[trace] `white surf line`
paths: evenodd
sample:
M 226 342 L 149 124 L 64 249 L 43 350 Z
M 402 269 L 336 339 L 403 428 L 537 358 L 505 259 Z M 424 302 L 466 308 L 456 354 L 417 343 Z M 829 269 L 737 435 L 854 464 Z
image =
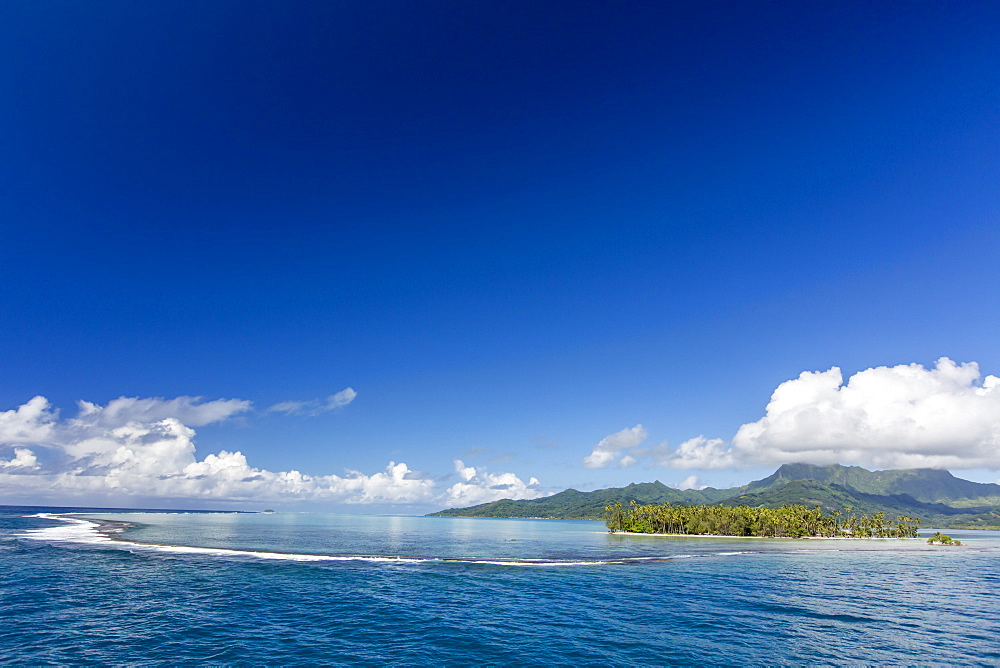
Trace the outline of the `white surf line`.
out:
M 17 537 L 39 540 L 67 542 L 90 543 L 110 543 L 114 542 L 110 537 L 98 531 L 100 524 L 93 521 L 69 516 L 64 514 L 46 513 L 38 513 L 27 517 L 35 517 L 44 519 L 59 520 L 67 524 L 39 529 L 27 529 Z
M 28 529 L 18 537 L 37 540 L 94 544 L 175 554 L 195 554 L 209 556 L 248 557 L 269 560 L 280 560 L 304 562 L 337 562 L 358 561 L 376 563 L 418 564 L 431 563 L 456 563 L 527 567 L 546 567 L 620 565 L 656 560 L 669 560 L 677 557 L 659 557 L 564 561 L 548 559 L 518 559 L 458 557 L 416 557 L 385 555 L 332 555 L 232 549 L 150 543 L 125 539 L 110 535 L 126 529 L 127 523 L 75 517 L 67 513 L 39 513 L 29 516 L 62 521 L 68 525 L 36 529 Z

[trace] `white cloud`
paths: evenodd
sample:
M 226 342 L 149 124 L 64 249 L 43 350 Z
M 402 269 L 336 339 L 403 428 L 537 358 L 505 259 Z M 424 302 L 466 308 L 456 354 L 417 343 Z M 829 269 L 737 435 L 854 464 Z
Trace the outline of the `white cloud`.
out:
M 151 422 L 168 418 L 174 418 L 189 426 L 198 427 L 226 420 L 233 416 L 251 410 L 253 402 L 236 399 L 222 399 L 205 402 L 202 397 L 181 396 L 173 399 L 153 398 L 121 397 L 111 401 L 104 407 L 85 401 L 78 402 L 79 414 L 73 424 L 85 427 L 106 427 L 134 422 Z
M 591 454 L 583 458 L 584 465 L 589 468 L 604 468 L 616 462 L 620 465 L 627 466 L 635 463 L 635 459 L 624 452 L 639 445 L 647 439 L 648 433 L 640 423 L 634 427 L 627 428 L 603 438 L 592 450 Z
M 454 464 L 461 481 L 451 486 L 447 492 L 448 503 L 455 505 L 474 505 L 504 499 L 529 499 L 543 496 L 539 481 L 533 477 L 526 483 L 513 473 L 490 474 L 485 467 L 465 466 L 462 460 L 455 459 Z
M 722 439 L 709 439 L 702 435 L 682 442 L 678 447 L 666 460 L 669 466 L 680 469 L 705 469 L 728 468 L 734 464 L 734 457 L 731 450 Z
M 197 459 L 194 430 L 176 415 L 182 415 L 201 424 L 224 420 L 249 408 L 249 402 L 228 399 L 209 402 L 187 397 L 175 399 L 117 399 L 105 407 L 80 401 L 80 415 L 63 420 L 44 398 L 38 396 L 17 409 L 0 413 L 0 451 L 13 446 L 13 457 L 0 460 L 0 494 L 37 494 L 65 499 L 115 497 L 244 501 L 326 501 L 342 503 L 401 503 L 452 504 L 470 499 L 469 503 L 498 498 L 529 498 L 542 495 L 537 478 L 525 483 L 513 473 L 492 474 L 483 469 L 461 467 L 461 482 L 442 492 L 432 477 L 410 469 L 405 463 L 390 462 L 384 470 L 371 474 L 348 470 L 344 475 L 308 475 L 295 470 L 275 472 L 251 466 L 241 452 L 222 451 Z M 44 450 L 46 457 L 37 457 L 27 445 L 34 444 Z
M 279 412 L 288 415 L 294 415 L 315 416 L 328 411 L 344 407 L 352 402 L 358 394 L 353 388 L 349 387 L 324 399 L 316 399 L 308 401 L 286 401 L 275 404 L 268 408 L 266 412 Z
M 58 414 L 53 412 L 47 399 L 41 396 L 36 396 L 16 409 L 0 412 L 0 443 L 40 443 L 49 441 L 52 437 L 53 428 Z
M 731 443 L 700 437 L 686 441 L 667 457 L 666 463 L 676 468 L 719 468 L 800 462 L 818 464 L 845 463 L 880 468 L 1000 468 L 1000 378 L 989 374 L 981 380 L 977 363 L 957 364 L 943 356 L 931 370 L 917 364 L 870 368 L 852 375 L 845 384 L 839 367 L 820 372 L 803 372 L 798 378 L 781 383 L 772 395 L 762 419 L 741 426 Z
M 32 451 L 26 448 L 14 448 L 14 458 L 7 460 L 0 460 L 0 469 L 38 469 L 37 459 Z
M 668 486 L 681 490 L 687 490 L 694 489 L 698 490 L 705 489 L 708 485 L 701 484 L 698 476 L 694 474 L 688 476 L 682 481 L 678 483 L 672 483 Z

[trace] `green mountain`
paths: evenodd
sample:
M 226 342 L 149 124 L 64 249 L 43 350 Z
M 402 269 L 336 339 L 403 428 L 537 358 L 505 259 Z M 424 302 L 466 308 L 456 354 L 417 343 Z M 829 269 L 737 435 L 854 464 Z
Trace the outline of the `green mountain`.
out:
M 634 483 L 622 488 L 610 488 L 587 492 L 569 489 L 551 496 L 537 499 L 516 501 L 507 499 L 465 508 L 449 509 L 430 514 L 434 516 L 580 519 L 597 519 L 601 517 L 607 504 L 619 501 L 626 503 L 633 501 L 642 504 L 706 504 L 728 497 L 727 490 L 716 490 L 712 488 L 701 490 L 680 490 L 666 486 L 659 481 L 649 483 Z
M 890 516 L 903 515 L 921 518 L 924 527 L 1000 529 L 1000 485 L 973 482 L 957 478 L 947 471 L 920 469 L 888 471 L 871 471 L 857 466 L 790 464 L 782 466 L 770 476 L 743 486 L 729 489 L 677 490 L 658 481 L 586 492 L 570 489 L 545 498 L 519 501 L 505 500 L 469 507 L 444 510 L 431 515 L 442 516 L 574 519 L 601 519 L 606 505 L 614 502 L 648 504 L 693 504 L 742 505 L 776 507 L 789 504 L 818 505 L 828 512 L 843 511 L 849 507 L 856 514 L 871 514 L 881 511 Z
M 773 475 L 747 485 L 747 492 L 758 492 L 782 486 L 789 481 L 807 479 L 838 485 L 861 493 L 881 495 L 905 494 L 923 502 L 965 506 L 1000 505 L 1000 484 L 978 483 L 961 479 L 944 470 L 928 469 L 917 469 L 870 471 L 861 467 L 836 465 L 820 466 L 805 464 L 787 464 L 782 466 Z

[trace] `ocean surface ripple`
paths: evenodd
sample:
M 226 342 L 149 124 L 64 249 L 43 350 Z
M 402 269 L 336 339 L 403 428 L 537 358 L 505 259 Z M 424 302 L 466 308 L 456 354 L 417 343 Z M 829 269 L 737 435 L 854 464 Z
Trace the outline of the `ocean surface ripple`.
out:
M 368 517 L 306 514 L 193 514 L 98 512 L 56 517 L 54 509 L 0 507 L 0 616 L 0 661 L 9 664 L 411 664 L 681 665 L 816 664 L 1000 664 L 1000 532 L 955 532 L 966 544 L 959 548 L 929 547 L 922 541 L 815 541 L 611 536 L 600 523 L 450 518 Z

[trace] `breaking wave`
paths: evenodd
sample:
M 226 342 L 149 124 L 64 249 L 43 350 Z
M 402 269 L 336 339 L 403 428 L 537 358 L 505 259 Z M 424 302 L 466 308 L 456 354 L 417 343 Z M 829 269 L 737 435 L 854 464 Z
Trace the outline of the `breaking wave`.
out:
M 61 521 L 61 525 L 35 529 L 26 529 L 19 537 L 40 541 L 94 544 L 110 547 L 118 547 L 132 551 L 151 551 L 163 553 L 302 562 L 362 562 L 396 564 L 423 564 L 448 563 L 522 567 L 581 567 L 657 563 L 703 556 L 739 556 L 750 552 L 723 552 L 701 555 L 683 554 L 655 556 L 640 556 L 611 559 L 493 558 L 438 556 L 379 555 L 365 554 L 323 554 L 208 547 L 188 545 L 176 545 L 138 541 L 125 538 L 122 534 L 134 525 L 126 522 L 79 517 L 68 513 L 38 513 L 30 517 Z

